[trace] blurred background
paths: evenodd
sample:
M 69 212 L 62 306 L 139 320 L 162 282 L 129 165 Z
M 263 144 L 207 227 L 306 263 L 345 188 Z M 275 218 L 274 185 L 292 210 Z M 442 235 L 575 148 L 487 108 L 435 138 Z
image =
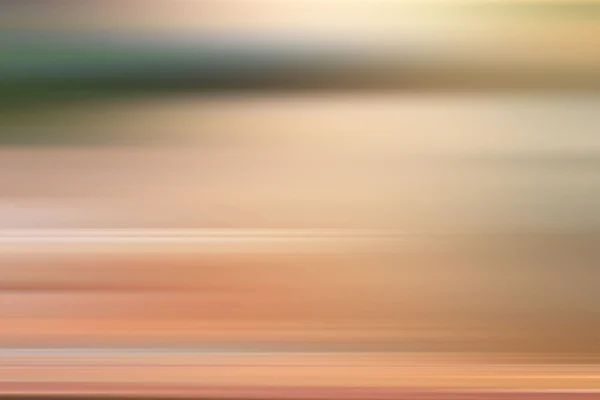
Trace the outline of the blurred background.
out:
M 600 2 L 589 0 L 0 0 L 0 396 L 110 396 L 325 400 L 520 398 L 535 394 L 559 399 L 600 396 L 600 268 Z

